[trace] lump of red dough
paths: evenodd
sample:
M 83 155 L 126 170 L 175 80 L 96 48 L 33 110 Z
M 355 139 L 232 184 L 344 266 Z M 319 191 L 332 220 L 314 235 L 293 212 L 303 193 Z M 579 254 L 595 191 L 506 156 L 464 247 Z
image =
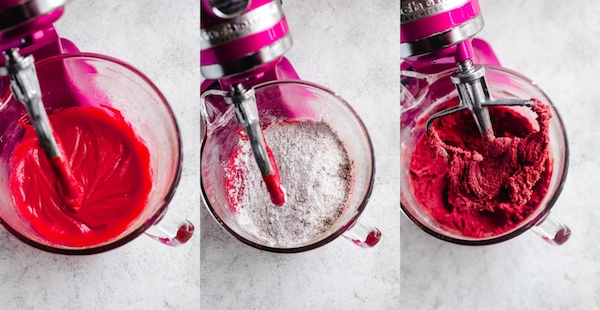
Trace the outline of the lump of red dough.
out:
M 539 130 L 531 132 L 523 138 L 517 137 L 499 137 L 488 140 L 484 139 L 481 153 L 476 150 L 452 146 L 445 143 L 436 130 L 432 127 L 429 143 L 435 157 L 443 157 L 448 164 L 447 185 L 448 203 L 459 210 L 484 210 L 493 211 L 498 209 L 505 210 L 521 206 L 525 204 L 531 199 L 534 186 L 540 179 L 545 168 L 548 157 L 549 141 L 549 122 L 551 115 L 550 108 L 536 99 L 532 109 L 538 116 Z

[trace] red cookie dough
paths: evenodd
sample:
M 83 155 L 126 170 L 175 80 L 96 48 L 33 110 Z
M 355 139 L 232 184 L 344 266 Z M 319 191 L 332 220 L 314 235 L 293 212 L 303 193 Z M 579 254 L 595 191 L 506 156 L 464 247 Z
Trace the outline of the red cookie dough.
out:
M 549 122 L 551 115 L 549 107 L 537 101 L 532 109 L 538 116 L 537 121 L 539 128 L 530 120 L 513 109 L 505 107 L 494 107 L 489 109 L 496 138 L 490 140 L 482 139 L 471 114 L 467 110 L 437 119 L 433 124 L 430 136 L 424 135 L 418 141 L 410 162 L 410 177 L 415 196 L 419 202 L 444 229 L 458 232 L 467 237 L 482 238 L 501 234 L 512 229 L 536 210 L 548 189 L 552 171 L 551 158 L 549 158 Z

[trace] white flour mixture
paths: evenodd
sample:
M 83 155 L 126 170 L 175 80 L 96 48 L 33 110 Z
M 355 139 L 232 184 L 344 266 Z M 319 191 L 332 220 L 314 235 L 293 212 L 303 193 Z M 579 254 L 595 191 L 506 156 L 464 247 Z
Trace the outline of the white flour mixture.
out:
M 286 205 L 280 207 L 272 204 L 258 167 L 252 155 L 250 143 L 246 141 L 242 142 L 241 149 L 227 173 L 227 178 L 234 181 L 229 189 L 229 197 L 237 197 L 236 209 L 238 223 L 250 233 L 262 240 L 268 245 L 290 247 L 312 240 L 330 228 L 343 211 L 351 186 L 351 164 L 344 146 L 329 126 L 322 122 L 310 122 L 273 124 L 264 130 L 266 140 L 272 151 L 280 172 L 281 180 L 287 195 Z

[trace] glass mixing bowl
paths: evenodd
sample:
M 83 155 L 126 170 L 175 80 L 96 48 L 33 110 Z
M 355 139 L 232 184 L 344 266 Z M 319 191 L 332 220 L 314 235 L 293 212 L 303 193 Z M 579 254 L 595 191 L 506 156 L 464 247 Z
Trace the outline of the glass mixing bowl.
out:
M 550 126 L 550 158 L 552 162 L 552 174 L 548 191 L 537 209 L 523 221 L 511 230 L 501 234 L 480 238 L 467 237 L 456 231 L 451 231 L 441 226 L 420 204 L 415 197 L 410 180 L 410 165 L 411 157 L 417 142 L 425 133 L 426 121 L 430 115 L 444 108 L 444 104 L 451 100 L 458 100 L 458 94 L 449 77 L 456 70 L 450 70 L 432 75 L 425 75 L 413 72 L 402 71 L 401 120 L 401 171 L 400 175 L 401 193 L 401 206 L 403 213 L 420 228 L 434 237 L 454 243 L 468 245 L 486 245 L 501 242 L 515 237 L 530 229 L 541 235 L 544 240 L 554 244 L 562 244 L 570 237 L 570 229 L 555 216 L 550 211 L 557 201 L 563 187 L 567 173 L 569 150 L 563 123 L 559 114 L 548 97 L 535 83 L 516 72 L 500 67 L 486 66 L 486 78 L 491 96 L 495 98 L 515 98 L 524 99 L 537 98 L 550 107 L 552 115 Z M 532 115 L 532 111 L 525 107 L 509 107 L 522 115 Z

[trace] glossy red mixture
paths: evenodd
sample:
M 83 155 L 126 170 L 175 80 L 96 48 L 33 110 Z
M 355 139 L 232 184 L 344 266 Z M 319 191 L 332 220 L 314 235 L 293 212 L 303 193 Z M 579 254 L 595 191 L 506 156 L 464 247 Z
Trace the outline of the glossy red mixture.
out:
M 70 246 L 90 246 L 103 243 L 121 234 L 142 212 L 152 185 L 149 167 L 149 151 L 118 112 L 89 107 L 76 107 L 55 112 L 49 116 L 51 123 L 75 178 L 81 188 L 80 204 L 79 208 L 74 208 L 70 205 L 69 198 L 61 195 L 62 190 L 49 162 L 41 149 L 32 126 L 27 126 L 23 138 L 16 146 L 11 159 L 10 188 L 21 216 L 37 231 L 40 236 L 51 243 Z
M 68 161 L 64 156 L 61 155 L 54 158 L 48 158 L 48 160 L 53 172 L 57 179 L 57 184 L 59 192 L 65 199 L 69 208 L 75 211 L 81 209 L 82 189 L 74 175 Z M 64 150 L 60 149 L 60 154 L 64 154 Z M 61 144 L 57 141 L 59 148 Z
M 547 192 L 552 173 L 551 157 L 549 159 L 549 120 L 551 116 L 548 107 L 538 102 L 532 110 L 538 115 L 539 130 L 535 122 L 506 107 L 489 108 L 496 137 L 490 141 L 483 140 L 470 113 L 465 111 L 440 118 L 434 122 L 431 137 L 425 135 L 418 141 L 410 162 L 410 177 L 415 196 L 419 202 L 443 228 L 460 233 L 465 236 L 477 238 L 488 237 L 504 233 L 522 222 L 536 210 Z

